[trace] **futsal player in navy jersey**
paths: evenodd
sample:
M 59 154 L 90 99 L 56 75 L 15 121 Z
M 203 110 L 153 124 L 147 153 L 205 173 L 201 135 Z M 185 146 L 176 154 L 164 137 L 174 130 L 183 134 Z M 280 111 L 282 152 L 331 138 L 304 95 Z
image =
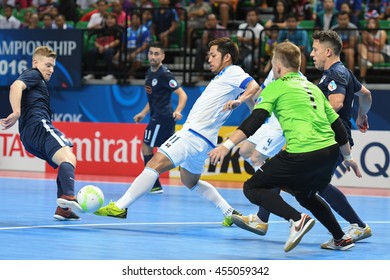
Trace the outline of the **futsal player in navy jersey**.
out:
M 10 88 L 9 98 L 12 109 L 12 113 L 7 118 L 1 119 L 1 125 L 6 129 L 12 127 L 18 120 L 20 138 L 26 150 L 30 153 L 46 161 L 54 168 L 58 168 L 57 185 L 57 202 L 58 206 L 53 217 L 58 220 L 80 220 L 80 217 L 67 207 L 61 207 L 64 201 L 78 209 L 82 209 L 76 201 L 74 191 L 76 158 L 71 149 L 72 143 L 66 138 L 64 134 L 54 127 L 51 120 L 50 98 L 46 83 L 50 79 L 55 67 L 57 54 L 47 46 L 40 46 L 35 49 L 32 58 L 32 68 L 25 70 L 13 83 Z
M 357 80 L 353 73 L 340 61 L 340 55 L 342 47 L 342 42 L 337 32 L 330 30 L 324 31 L 317 31 L 312 35 L 313 39 L 313 49 L 311 53 L 316 68 L 323 71 L 323 75 L 318 86 L 328 99 L 331 105 L 339 115 L 348 134 L 349 143 L 351 147 L 354 145 L 351 132 L 351 122 L 354 97 L 358 95 L 359 101 L 359 108 L 356 123 L 359 130 L 364 133 L 368 128 L 368 118 L 367 114 L 371 106 L 372 102 L 371 92 Z M 343 193 L 330 183 L 327 188 L 319 192 L 319 195 L 325 199 L 337 213 L 350 223 L 350 227 L 345 232 L 351 236 L 354 241 L 358 241 L 370 237 L 372 234 L 370 226 L 363 221 L 354 210 Z M 329 243 L 323 243 L 322 248 L 329 248 Z M 337 165 L 340 165 L 343 161 L 341 154 Z
M 133 119 L 138 123 L 145 117 L 147 113 L 150 113 L 150 120 L 148 125 L 145 130 L 142 150 L 145 166 L 153 156 L 153 148 L 158 147 L 165 142 L 168 138 L 174 134 L 176 121 L 182 119 L 181 113 L 185 106 L 187 99 L 187 95 L 178 83 L 174 76 L 162 63 L 165 57 L 165 52 L 160 42 L 152 42 L 149 47 L 148 56 L 150 67 L 147 71 L 145 83 L 145 89 L 147 96 L 148 102 L 140 113 L 136 114 Z M 149 193 L 164 193 L 160 181 L 157 179 Z M 171 104 L 172 93 L 177 94 L 179 99 L 174 111 Z

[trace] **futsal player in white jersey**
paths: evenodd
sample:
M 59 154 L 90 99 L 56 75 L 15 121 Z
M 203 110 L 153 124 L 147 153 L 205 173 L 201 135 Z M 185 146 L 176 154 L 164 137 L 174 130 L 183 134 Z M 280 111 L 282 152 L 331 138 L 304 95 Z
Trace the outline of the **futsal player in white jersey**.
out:
M 210 51 L 208 61 L 211 70 L 215 75 L 193 106 L 181 130 L 177 132 L 164 143 L 160 147 L 153 157 L 147 164 L 145 168 L 122 197 L 116 202 L 111 202 L 94 213 L 98 215 L 122 218 L 127 218 L 127 208 L 143 195 L 149 192 L 159 175 L 180 165 L 180 176 L 183 184 L 188 188 L 216 206 L 225 217 L 223 224 L 228 227 L 232 224 L 231 215 L 238 213 L 218 192 L 210 183 L 200 180 L 208 154 L 217 144 L 218 133 L 221 127 L 230 115 L 233 109 L 245 102 L 252 111 L 254 104 L 254 97 L 260 88 L 257 82 L 239 66 L 233 65 L 237 60 L 239 52 L 237 44 L 226 37 L 215 39 L 209 43 Z
M 245 141 L 244 141 L 240 147 L 239 153 L 247 162 L 251 164 L 255 171 L 269 158 L 272 157 L 282 149 L 285 143 L 285 140 L 282 129 L 276 117 L 272 113 L 265 123 L 251 136 Z M 257 93 L 261 95 L 261 91 L 270 83 L 274 80 L 273 72 L 271 70 L 267 77 L 261 86 L 261 90 Z

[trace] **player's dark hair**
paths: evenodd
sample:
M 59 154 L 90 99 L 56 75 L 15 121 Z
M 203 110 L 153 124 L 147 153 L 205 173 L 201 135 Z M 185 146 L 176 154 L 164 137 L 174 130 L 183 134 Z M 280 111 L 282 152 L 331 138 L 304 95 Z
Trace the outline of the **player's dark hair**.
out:
M 151 48 L 152 47 L 161 49 L 161 52 L 164 53 L 165 53 L 164 48 L 161 42 L 159 41 L 154 41 L 149 44 L 149 48 Z
M 336 31 L 332 30 L 319 30 L 314 32 L 312 36 L 313 40 L 319 40 L 320 43 L 325 43 L 329 44 L 329 46 L 333 51 L 336 56 L 340 56 L 340 55 L 342 48 L 342 41 L 340 37 Z
M 239 50 L 238 45 L 234 42 L 228 37 L 220 37 L 222 38 L 217 38 L 209 42 L 208 46 L 210 47 L 215 45 L 218 46 L 217 49 L 222 55 L 222 59 L 227 54 L 231 54 L 231 59 L 233 64 L 236 64 L 239 54 Z

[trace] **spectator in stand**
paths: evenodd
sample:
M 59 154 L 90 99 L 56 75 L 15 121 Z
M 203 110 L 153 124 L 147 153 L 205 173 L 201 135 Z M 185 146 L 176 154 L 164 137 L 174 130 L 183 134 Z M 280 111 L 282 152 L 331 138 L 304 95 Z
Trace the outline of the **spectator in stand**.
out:
M 272 66 L 271 62 L 273 54 L 273 51 L 278 42 L 279 28 L 277 24 L 271 26 L 269 32 L 269 36 L 265 45 L 265 56 L 261 58 L 261 65 L 265 64 L 265 66 L 263 70 L 262 71 L 263 73 L 267 73 L 271 70 Z
M 152 30 L 152 34 L 162 43 L 164 49 L 169 47 L 169 45 L 177 42 L 176 29 L 177 29 L 179 20 L 178 15 L 175 9 L 170 7 L 170 0 L 159 0 L 159 10 L 154 11 L 153 18 Z
M 378 19 L 374 18 L 367 19 L 367 30 L 363 30 L 361 43 L 358 46 L 358 51 L 360 70 L 360 77 L 362 82 L 364 83 L 366 78 L 367 68 L 373 67 L 373 63 L 377 63 L 390 62 L 390 45 L 386 44 L 387 42 L 387 34 L 385 30 L 381 30 L 380 28 Z
M 324 0 L 323 3 L 323 10 L 317 14 L 315 21 L 315 26 L 314 24 L 315 29 L 320 30 L 326 30 L 337 24 L 337 10 L 335 9 L 335 5 L 334 0 Z
M 13 7 L 9 5 L 5 5 L 4 8 L 4 16 L 2 15 L 0 15 L 0 29 L 19 29 L 22 25 L 21 21 L 19 20 L 14 16 L 13 15 Z
M 359 40 L 359 34 L 358 29 L 356 25 L 350 22 L 349 13 L 345 11 L 342 11 L 338 13 L 337 19 L 338 23 L 330 28 L 336 31 L 339 35 L 342 41 L 343 45 L 341 56 L 341 60 L 345 62 L 347 68 L 354 72 L 355 62 L 355 55 L 357 52 L 357 47 Z
M 126 25 L 126 13 L 123 9 L 122 4 L 120 1 L 121 0 L 113 0 L 111 3 L 111 7 L 112 11 L 116 16 L 118 25 L 125 27 Z M 130 25 L 130 15 L 128 18 L 128 25 Z
M 313 19 L 317 19 L 316 18 L 320 12 L 322 12 L 324 9 L 324 1 L 322 0 L 313 0 Z
M 97 3 L 97 10 L 98 12 L 92 14 L 88 23 L 87 28 L 90 29 L 101 29 L 104 25 L 104 20 L 108 13 L 107 11 L 108 5 L 106 0 L 98 0 Z
M 284 0 L 277 0 L 273 8 L 273 18 L 267 21 L 265 25 L 266 30 L 272 26 L 272 25 L 277 24 L 280 29 L 285 28 L 286 28 L 286 16 L 290 8 L 288 3 Z
M 147 54 L 150 42 L 152 41 L 150 30 L 145 26 L 141 24 L 141 19 L 140 14 L 134 13 L 131 18 L 131 26 L 127 28 L 127 38 L 126 51 L 123 51 L 123 55 L 127 53 L 126 58 L 122 60 L 130 63 L 130 68 L 129 79 L 133 78 L 142 65 L 142 64 L 147 58 Z M 114 58 L 114 61 L 119 61 L 119 52 L 117 52 Z M 128 69 L 127 65 L 125 69 Z
M 50 11 L 50 15 L 52 16 L 53 20 L 59 15 L 59 11 L 57 6 L 53 7 Z
M 36 8 L 37 8 L 41 5 L 45 4 L 46 2 L 46 0 L 32 0 L 32 2 L 31 7 Z M 59 0 L 56 0 L 53 2 L 57 2 Z
M 58 10 L 58 14 L 60 14 L 64 16 L 67 22 L 68 21 L 72 21 L 75 23 L 79 20 L 78 16 L 77 7 L 75 1 L 76 0 L 61 0 L 59 1 Z
M 307 59 L 311 51 L 310 43 L 307 31 L 300 28 L 298 25 L 299 24 L 297 16 L 295 13 L 289 13 L 286 18 L 286 28 L 280 31 L 278 38 L 278 44 L 287 40 L 293 43 L 300 48 L 301 52 L 301 68 L 300 70 L 304 75 L 306 71 Z
M 192 36 L 193 30 L 198 29 L 203 29 L 207 18 L 207 15 L 210 14 L 212 9 L 210 3 L 206 2 L 203 0 L 195 0 L 195 2 L 191 3 L 187 8 L 186 6 L 187 16 L 187 38 L 188 46 L 193 47 Z
M 195 71 L 198 72 L 200 82 L 204 79 L 203 75 L 204 69 L 204 64 L 208 55 L 209 48 L 208 43 L 213 40 L 217 38 L 226 37 L 230 37 L 230 33 L 226 29 L 226 28 L 218 23 L 217 15 L 213 14 L 209 14 L 205 23 L 205 27 L 206 29 L 203 33 L 201 40 L 197 47 L 195 59 Z
M 241 64 L 244 70 L 252 76 L 254 67 L 257 63 L 258 59 L 258 48 L 260 40 L 261 31 L 265 28 L 259 23 L 259 19 L 257 9 L 252 8 L 247 11 L 246 16 L 246 22 L 239 25 L 237 33 L 237 38 L 240 48 L 238 64 Z
M 143 2 L 147 2 L 143 0 L 140 1 L 136 0 L 120 0 L 122 6 L 122 10 L 125 11 L 126 11 L 132 8 L 142 7 L 143 6 Z M 139 6 L 138 3 L 138 2 L 140 2 Z
M 209 0 L 210 3 L 212 7 L 212 12 L 218 15 L 219 15 L 220 21 L 222 26 L 227 27 L 229 22 L 230 18 L 233 17 L 236 11 L 238 1 L 236 0 Z
M 148 28 L 148 30 L 151 30 L 153 22 L 153 16 L 151 10 L 143 10 L 142 13 L 142 24 Z
M 30 16 L 28 25 L 24 26 L 24 29 L 40 29 L 39 24 L 39 17 L 37 13 L 32 13 L 34 14 L 30 14 L 32 15 Z
M 104 24 L 102 28 L 98 31 L 97 36 L 95 42 L 95 48 L 88 51 L 87 55 L 86 64 L 89 75 L 84 76 L 84 80 L 88 81 L 95 78 L 94 74 L 91 74 L 95 72 L 98 59 L 103 59 L 107 68 L 107 72 L 108 74 L 102 77 L 102 80 L 111 82 L 115 80 L 114 71 L 113 57 L 117 52 L 119 47 L 122 34 L 123 28 L 117 24 L 116 16 L 112 13 L 107 13 L 104 17 Z
M 23 17 L 23 21 L 21 21 L 21 25 L 20 28 L 25 29 L 30 25 L 30 21 L 32 13 L 32 10 L 26 10 L 24 13 Z
M 343 4 L 348 4 L 348 5 L 350 9 L 351 15 L 355 16 L 357 19 L 358 17 L 359 19 L 362 8 L 362 0 L 336 0 L 336 8 L 338 11 L 342 11 L 343 10 L 342 7 Z M 353 22 L 352 20 L 351 22 Z
M 366 20 L 370 18 L 374 18 L 383 19 L 385 15 L 386 14 L 381 13 L 387 6 L 387 1 L 373 1 L 367 0 L 366 6 L 365 8 L 364 19 Z M 385 7 L 377 6 L 380 4 L 384 6 Z M 377 3 L 379 2 L 386 2 L 386 3 Z
M 298 21 L 307 20 L 312 20 L 313 18 L 313 10 L 311 2 L 308 0 L 290 0 L 291 4 L 291 10 L 297 17 Z
M 19 0 L 17 1 L 18 5 L 18 9 L 23 9 L 30 8 L 32 5 L 32 0 Z M 7 4 L 11 4 L 11 2 L 14 2 L 9 0 L 7 2 Z M 1 8 L 1 4 L 0 6 Z
M 42 19 L 42 23 L 43 23 L 42 29 L 53 29 L 54 23 L 53 17 L 49 14 L 45 14 Z
M 138 7 L 143 8 L 153 8 L 154 6 L 153 2 L 149 0 L 140 0 L 139 3 Z
M 60 14 L 58 15 L 57 15 L 54 21 L 53 29 L 60 29 L 62 30 L 73 29 L 73 26 L 69 25 L 66 23 L 66 19 L 64 15 Z
M 97 0 L 76 0 L 76 6 L 80 8 L 81 10 L 85 10 L 91 8 L 97 8 L 96 1 Z
M 40 20 L 42 20 L 44 15 L 47 14 L 51 14 L 51 9 L 58 6 L 56 2 L 53 0 L 46 0 L 44 4 L 40 4 L 37 8 L 37 10 Z
M 357 27 L 359 27 L 359 17 L 354 14 L 351 9 L 351 7 L 349 3 L 345 2 L 346 3 L 342 3 L 340 7 L 341 7 L 339 11 L 342 12 L 346 11 L 349 15 L 349 21 L 355 25 Z
M 382 20 L 386 20 L 387 19 L 388 9 L 390 12 L 389 1 L 390 0 L 367 0 L 366 6 L 366 10 L 365 17 L 367 19 L 373 17 L 374 17 L 375 11 L 378 13 L 378 19 Z M 371 10 L 372 12 L 370 13 L 369 11 Z

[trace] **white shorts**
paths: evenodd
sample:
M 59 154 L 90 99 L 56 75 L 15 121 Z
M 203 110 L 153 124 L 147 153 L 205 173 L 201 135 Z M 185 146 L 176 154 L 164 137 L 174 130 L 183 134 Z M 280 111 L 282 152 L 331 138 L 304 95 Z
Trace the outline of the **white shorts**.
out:
M 175 167 L 179 166 L 185 169 L 193 174 L 202 174 L 203 172 L 205 163 L 208 157 L 208 152 L 212 150 L 213 146 L 204 139 L 191 132 L 187 130 L 180 130 L 172 136 L 159 147 L 158 151 L 162 153 L 169 158 L 172 163 Z
M 278 153 L 282 149 L 285 144 L 285 138 L 282 130 L 274 127 L 268 123 L 264 123 L 255 133 L 246 140 L 256 145 L 256 150 L 262 154 L 268 157 L 272 157 Z

